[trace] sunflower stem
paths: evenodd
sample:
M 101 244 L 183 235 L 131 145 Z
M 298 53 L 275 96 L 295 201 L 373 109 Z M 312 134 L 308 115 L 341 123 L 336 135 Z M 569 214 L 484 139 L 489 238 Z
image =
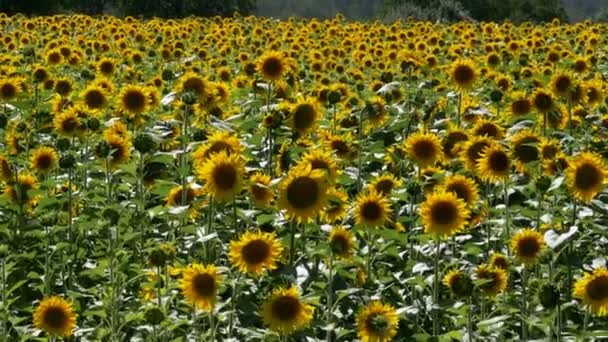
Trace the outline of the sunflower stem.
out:
M 504 191 L 505 219 L 505 223 L 506 233 L 507 239 L 509 239 L 511 235 L 510 230 L 510 220 L 509 201 L 509 197 L 508 190 L 509 184 L 508 180 L 505 180 L 504 185 Z M 507 248 L 507 255 L 510 256 L 510 250 L 511 249 Z
M 208 316 L 210 328 L 211 341 L 215 341 L 215 322 L 214 318 L 213 313 L 212 311 L 209 311 Z
M 557 309 L 556 316 L 556 332 L 557 342 L 561 342 L 561 318 L 561 306 L 559 302 L 558 301 L 556 311 Z
M 357 140 L 359 144 L 358 154 L 357 175 L 357 192 L 360 192 L 362 188 L 362 163 L 363 147 L 362 140 L 363 132 L 362 134 L 363 124 L 363 113 L 364 109 L 363 109 L 359 111 L 358 134 L 358 140 Z
M 461 115 L 462 97 L 462 92 L 459 92 L 458 99 L 457 117 L 457 127 L 460 128 Z
M 524 264 L 521 275 L 522 297 L 521 307 L 522 317 L 521 321 L 522 327 L 521 325 L 522 331 L 522 339 L 524 342 L 528 340 L 527 317 L 527 300 L 528 302 L 527 293 L 527 269 Z
M 334 257 L 333 252 L 330 252 L 328 266 L 328 281 L 327 290 L 328 288 L 327 295 L 327 323 L 326 342 L 332 342 L 332 330 L 330 327 L 332 323 L 333 305 L 333 261 Z
M 473 332 L 473 322 L 472 324 L 473 318 L 473 305 L 472 298 L 470 295 L 468 299 L 467 321 L 467 329 L 468 341 L 470 342 L 474 341 Z
M 8 319 L 8 315 L 7 286 L 6 263 L 5 256 L 0 259 L 0 273 L 2 277 L 1 288 L 2 294 L 2 317 L 1 319 L 2 323 L 1 328 L 2 336 L 8 336 L 7 325 Z
M 233 285 L 231 303 L 231 309 L 229 317 L 228 336 L 229 341 L 232 337 L 234 321 L 234 317 L 236 313 L 236 302 L 238 294 L 238 287 L 240 279 L 241 274 L 239 272 Z
M 336 107 L 336 103 L 333 103 L 332 106 L 332 133 L 333 135 L 336 131 L 336 120 L 337 112 L 336 114 L 337 109 Z
M 583 324 L 583 339 L 587 334 L 588 328 L 590 316 L 590 308 L 588 308 L 585 310 L 585 314 Z
M 68 277 L 70 280 L 68 287 L 71 291 L 72 277 L 72 264 L 75 262 L 77 250 L 77 246 L 75 246 L 73 227 L 72 208 L 73 201 L 72 198 L 72 168 L 68 168 L 68 190 L 67 188 L 68 195 L 68 205 L 67 209 L 68 213 L 68 240 L 70 244 L 70 258 L 72 258 L 71 263 L 70 261 L 68 267 L 69 273 Z M 76 247 L 75 252 L 73 249 Z
M 162 288 L 162 281 L 161 266 L 157 266 L 157 277 L 156 281 L 157 295 L 158 306 L 162 309 L 162 292 L 161 294 Z
M 111 202 L 111 197 L 112 193 L 111 182 L 110 161 L 110 157 L 108 154 L 105 159 L 105 168 L 106 188 L 106 197 L 108 206 Z
M 295 267 L 294 263 L 295 249 L 295 241 L 296 225 L 295 220 L 291 220 L 290 225 L 290 244 L 289 261 L 289 265 Z
M 439 236 L 436 236 L 435 246 L 434 267 L 433 290 L 433 335 L 436 340 L 439 335 L 439 305 L 438 301 L 439 297 L 439 259 L 440 247 L 441 241 Z
M 209 196 L 208 216 L 207 220 L 208 219 L 205 236 L 211 234 L 212 228 L 213 219 L 214 211 L 214 200 L 213 196 Z M 210 258 L 210 252 L 212 247 L 211 242 L 211 240 L 206 240 L 203 245 L 205 253 L 205 259 L 207 262 Z
M 366 233 L 366 237 L 368 245 L 368 249 L 366 257 L 366 263 L 368 282 L 371 282 L 373 278 L 372 275 L 372 266 L 373 262 L 372 258 L 373 242 L 373 237 L 371 232 L 367 231 Z
M 235 194 L 233 197 L 232 209 L 233 207 L 233 216 L 234 230 L 238 239 L 240 236 L 240 231 L 238 223 L 237 207 L 236 196 Z
M 543 113 L 543 117 L 542 128 L 543 136 L 546 136 L 547 114 L 546 112 Z
M 48 296 L 51 292 L 50 273 L 50 253 L 51 235 L 49 234 L 49 230 L 46 224 L 44 228 L 45 232 L 45 269 L 44 273 L 45 281 L 45 290 L 44 294 Z M 2 261 L 4 260 L 3 258 Z M 4 280 L 3 283 L 4 285 Z

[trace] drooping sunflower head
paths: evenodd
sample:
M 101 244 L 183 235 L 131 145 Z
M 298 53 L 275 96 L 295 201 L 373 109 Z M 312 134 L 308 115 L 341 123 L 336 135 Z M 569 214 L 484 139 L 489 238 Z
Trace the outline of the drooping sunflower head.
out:
M 420 213 L 425 231 L 425 233 L 436 235 L 441 237 L 450 236 L 462 230 L 464 227 L 469 214 L 466 204 L 453 193 L 443 192 L 436 192 L 426 197 L 428 198 L 421 204 Z
M 397 334 L 399 322 L 399 317 L 396 311 L 391 305 L 385 304 L 379 301 L 373 301 L 359 311 L 357 315 L 356 320 L 358 335 L 362 342 L 368 342 L 391 341 Z
M 266 79 L 271 81 L 275 81 L 280 79 L 284 74 L 286 74 L 289 68 L 289 64 L 286 58 L 282 53 L 275 51 L 268 51 L 259 57 L 257 65 L 257 71 Z
M 56 296 L 52 296 L 43 299 L 34 311 L 33 318 L 34 326 L 52 336 L 68 337 L 72 335 L 76 325 L 76 315 L 73 311 L 72 304 L 60 297 Z
M 182 272 L 182 277 L 179 286 L 187 302 L 196 308 L 205 311 L 212 311 L 216 303 L 218 290 L 221 282 L 221 277 L 215 265 L 204 265 L 195 263 L 190 266 L 183 269 Z
M 471 89 L 475 83 L 477 76 L 477 71 L 472 61 L 460 59 L 452 63 L 450 73 L 450 79 L 454 84 L 456 88 L 462 91 L 467 91 Z
M 33 150 L 30 159 L 30 167 L 38 172 L 42 174 L 46 174 L 57 166 L 58 156 L 57 152 L 52 147 L 44 146 Z
M 608 316 L 608 270 L 605 268 L 599 268 L 590 273 L 587 273 L 580 279 L 575 282 L 573 289 L 573 296 L 576 298 L 581 299 L 586 306 L 590 309 L 592 313 L 598 316 Z
M 499 143 L 494 143 L 489 146 L 485 147 L 480 156 L 477 163 L 477 170 L 481 178 L 486 181 L 494 183 L 495 182 L 507 179 L 509 177 L 511 169 L 511 158 L 509 152 L 504 149 Z
M 568 186 L 571 193 L 578 199 L 584 202 L 590 202 L 604 187 L 606 172 L 602 157 L 596 153 L 590 152 L 582 152 L 571 159 L 568 163 L 568 167 L 565 172 Z
M 273 191 L 271 187 L 271 177 L 265 173 L 259 172 L 255 172 L 249 179 L 249 191 L 250 197 L 255 205 L 259 208 L 263 208 L 269 206 L 274 199 L 274 195 Z
M 481 280 L 488 281 L 479 286 L 479 288 L 484 295 L 489 296 L 495 296 L 499 294 L 505 290 L 507 285 L 508 273 L 503 269 L 485 264 L 480 264 L 476 269 L 476 274 L 477 280 Z
M 130 115 L 135 116 L 144 113 L 148 108 L 149 101 L 146 95 L 146 91 L 142 87 L 135 85 L 128 85 L 121 90 L 118 96 L 118 108 L 123 111 Z
M 314 308 L 309 304 L 303 301 L 297 288 L 291 287 L 289 288 L 279 288 L 273 291 L 270 297 L 264 303 L 262 307 L 261 314 L 264 323 L 270 330 L 288 335 L 293 333 L 306 327 L 312 319 Z
M 478 187 L 474 180 L 462 175 L 453 175 L 446 178 L 438 190 L 450 193 L 454 193 L 459 199 L 463 200 L 466 205 L 470 208 L 476 204 L 479 197 L 479 192 Z
M 401 186 L 401 181 L 392 174 L 388 173 L 379 176 L 373 179 L 370 184 L 370 188 L 374 190 L 383 196 L 389 196 L 393 190 Z
M 259 276 L 266 271 L 271 271 L 277 268 L 277 265 L 284 247 L 274 233 L 259 232 L 247 232 L 240 237 L 239 240 L 231 241 L 229 249 L 229 256 L 231 264 L 242 272 L 255 276 Z
M 349 259 L 351 256 L 354 250 L 356 242 L 355 238 L 352 232 L 342 227 L 334 227 L 331 232 L 328 239 L 328 244 L 332 253 L 338 258 L 343 259 Z
M 217 200 L 221 202 L 231 199 L 238 194 L 241 189 L 244 171 L 244 161 L 242 156 L 234 154 L 229 155 L 224 151 L 212 155 L 203 163 L 197 166 L 196 171 L 199 178 L 205 182 L 205 191 Z
M 308 165 L 294 168 L 279 185 L 280 194 L 278 202 L 279 208 L 286 210 L 289 217 L 295 219 L 299 222 L 306 222 L 314 217 L 325 206 L 326 202 L 327 183 L 325 173 L 318 169 L 314 170 Z
M 372 189 L 367 192 L 361 193 L 357 198 L 354 210 L 355 220 L 356 224 L 372 227 L 381 227 L 390 220 L 390 216 L 392 212 L 389 200 L 379 193 Z
M 479 136 L 471 139 L 466 142 L 462 148 L 461 154 L 461 158 L 465 165 L 468 170 L 472 171 L 476 170 L 477 164 L 483 152 L 486 147 L 491 146 L 492 142 L 491 138 L 485 137 L 479 137 Z
M 409 157 L 417 163 L 419 167 L 423 168 L 434 165 L 436 162 L 440 161 L 443 155 L 443 150 L 441 142 L 435 134 L 431 133 L 423 133 L 419 132 L 412 135 L 405 141 L 405 150 Z
M 336 188 L 331 188 L 327 190 L 327 201 L 326 205 L 321 213 L 321 217 L 324 222 L 329 223 L 335 223 L 340 222 L 346 218 L 349 201 L 348 194 L 344 191 L 340 189 Z
M 458 297 L 466 297 L 472 294 L 473 287 L 473 283 L 469 275 L 462 271 L 457 269 L 453 269 L 444 276 L 443 280 L 443 284 L 449 289 L 453 296 Z
M 201 187 L 197 185 L 193 184 L 187 184 L 184 192 L 181 185 L 176 186 L 171 189 L 165 199 L 165 205 L 169 207 L 173 206 L 182 205 L 190 205 L 197 197 L 201 195 L 202 191 Z
M 531 229 L 523 229 L 519 231 L 511 238 L 510 245 L 512 251 L 515 256 L 526 265 L 530 265 L 535 263 L 541 253 L 544 246 L 544 238 L 541 233 Z

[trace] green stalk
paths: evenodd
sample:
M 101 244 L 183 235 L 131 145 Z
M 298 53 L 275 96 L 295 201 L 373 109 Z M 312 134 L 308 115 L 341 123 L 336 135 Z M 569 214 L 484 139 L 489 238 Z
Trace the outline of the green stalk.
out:
M 295 240 L 296 228 L 296 224 L 295 220 L 292 219 L 290 223 L 290 245 L 289 260 L 289 264 L 290 266 L 294 266 L 295 254 Z
M 509 201 L 508 188 L 509 184 L 508 180 L 505 180 L 504 185 L 504 196 L 505 214 L 505 223 L 506 233 L 507 239 L 509 239 L 511 235 L 510 230 L 510 220 Z M 510 255 L 510 248 L 507 248 L 507 254 Z
M 158 303 L 159 308 L 163 309 L 162 302 L 162 283 L 161 266 L 157 266 L 157 278 L 156 283 Z
M 474 341 L 473 332 L 473 322 L 472 324 L 473 318 L 473 307 L 472 298 L 470 295 L 468 299 L 467 321 L 467 330 L 468 338 L 470 342 Z
M 361 175 L 362 171 L 362 163 L 363 145 L 362 141 L 363 131 L 362 133 L 363 125 L 363 113 L 364 109 L 363 109 L 359 111 L 358 134 L 358 138 L 359 148 L 357 172 L 357 192 L 360 192 L 362 188 L 362 179 Z
M 556 330 L 557 342 L 561 342 L 561 332 L 562 330 L 561 325 L 562 321 L 561 314 L 561 306 L 559 302 L 558 301 L 557 307 L 557 311 L 556 315 L 557 325 L 556 323 L 557 328 Z
M 209 200 L 208 215 L 207 230 L 205 235 L 207 235 L 211 234 L 213 221 L 214 209 L 214 200 L 213 196 L 210 196 Z M 210 253 L 213 246 L 210 240 L 206 240 L 203 247 L 204 247 L 205 251 L 205 260 L 208 261 L 210 257 Z
M 240 231 L 238 223 L 237 207 L 236 196 L 235 194 L 233 197 L 233 206 L 232 204 L 233 210 L 233 218 L 234 230 L 236 234 L 237 238 L 240 237 Z
M 7 284 L 6 265 L 6 261 L 4 256 L 0 260 L 0 273 L 2 277 L 2 286 L 1 288 L 2 292 L 1 297 L 2 295 L 2 317 L 1 322 L 2 320 L 1 328 L 2 336 L 7 336 L 8 334 L 7 326 L 8 318 L 8 312 L 7 289 Z
M 460 128 L 461 122 L 461 115 L 462 97 L 462 92 L 459 92 L 458 99 L 457 117 L 457 127 Z
M 213 313 L 212 311 L 209 311 L 208 316 L 210 326 L 211 340 L 211 341 L 215 341 L 215 322 L 214 318 Z
M 334 260 L 333 252 L 330 252 L 328 266 L 328 270 L 327 303 L 327 325 L 328 329 L 326 333 L 326 342 L 332 342 L 332 330 L 329 329 L 329 327 L 332 323 L 333 317 L 332 318 L 333 308 L 333 258 Z
M 435 248 L 434 265 L 433 302 L 434 307 L 433 310 L 433 336 L 436 340 L 439 335 L 439 312 L 438 308 L 439 304 L 439 259 L 440 247 L 441 241 L 439 236 L 436 236 Z
M 234 317 L 236 313 L 236 302 L 238 294 L 238 287 L 241 274 L 239 272 L 233 285 L 231 303 L 231 309 L 229 317 L 228 335 L 228 339 L 231 339 L 233 331 L 234 319 Z
M 368 251 L 366 256 L 366 260 L 367 276 L 368 282 L 372 282 L 373 278 L 372 267 L 373 261 L 372 257 L 373 243 L 373 237 L 371 232 L 367 231 L 366 234 L 366 238 L 368 245 Z
M 522 339 L 524 342 L 528 340 L 527 313 L 527 304 L 528 300 L 527 293 L 527 269 L 525 265 L 524 265 L 521 276 L 522 296 L 521 308 L 522 316 L 521 324 L 522 332 Z

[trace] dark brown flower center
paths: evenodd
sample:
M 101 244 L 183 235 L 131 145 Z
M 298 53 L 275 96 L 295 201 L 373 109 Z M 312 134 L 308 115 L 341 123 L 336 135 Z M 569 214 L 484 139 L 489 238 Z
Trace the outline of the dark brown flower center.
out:
M 598 186 L 601 181 L 601 176 L 600 171 L 594 165 L 590 164 L 583 164 L 576 168 L 575 179 L 575 187 L 583 191 L 592 189 L 597 186 Z
M 315 180 L 307 176 L 302 176 L 294 179 L 287 187 L 287 200 L 291 206 L 297 209 L 306 209 L 315 205 L 319 199 L 320 191 L 319 186 Z
M 496 151 L 492 153 L 491 153 L 489 157 L 488 158 L 488 163 L 491 170 L 499 173 L 507 171 L 509 167 L 509 159 L 506 153 L 502 151 Z
M 459 85 L 465 85 L 471 82 L 474 78 L 474 73 L 473 69 L 468 66 L 464 65 L 460 65 L 455 68 L 453 73 L 454 81 Z
M 64 309 L 60 307 L 51 307 L 46 310 L 44 316 L 43 320 L 45 324 L 53 329 L 63 329 L 68 322 L 68 316 Z
M 368 201 L 363 203 L 360 209 L 360 213 L 362 218 L 367 221 L 376 221 L 382 218 L 383 214 L 383 209 L 379 203 L 375 201 Z
M 314 106 L 310 104 L 305 103 L 297 106 L 294 112 L 294 125 L 296 130 L 305 130 L 309 128 L 314 122 L 315 111 Z
M 294 320 L 298 315 L 300 313 L 301 307 L 299 300 L 290 296 L 283 296 L 274 300 L 271 306 L 271 310 L 274 318 L 278 320 L 286 322 Z
M 436 155 L 436 150 L 435 146 L 432 141 L 428 140 L 421 140 L 414 143 L 413 148 L 414 154 L 417 159 L 426 160 L 432 159 Z
M 242 248 L 242 256 L 244 261 L 248 264 L 252 265 L 256 265 L 261 263 L 268 259 L 270 255 L 271 249 L 269 245 L 266 241 L 262 240 L 253 240 L 248 243 Z
M 588 296 L 593 300 L 603 300 L 608 297 L 608 276 L 601 276 L 594 279 L 589 282 L 586 287 L 586 291 Z
M 452 224 L 457 220 L 458 216 L 458 208 L 450 201 L 446 200 L 442 200 L 437 202 L 432 205 L 431 211 L 431 215 L 432 221 L 438 224 L 443 225 L 448 225 Z
M 201 273 L 193 276 L 192 281 L 192 287 L 197 295 L 204 297 L 208 297 L 212 296 L 215 292 L 216 288 L 215 280 L 213 276 L 207 273 Z
M 213 180 L 217 187 L 221 190 L 231 190 L 235 186 L 237 179 L 237 171 L 232 165 L 228 164 L 220 164 L 213 169 L 212 176 Z
M 541 246 L 539 242 L 536 238 L 532 237 L 526 237 L 518 242 L 518 246 L 517 247 L 519 255 L 523 257 L 530 258 L 534 258 L 539 253 Z

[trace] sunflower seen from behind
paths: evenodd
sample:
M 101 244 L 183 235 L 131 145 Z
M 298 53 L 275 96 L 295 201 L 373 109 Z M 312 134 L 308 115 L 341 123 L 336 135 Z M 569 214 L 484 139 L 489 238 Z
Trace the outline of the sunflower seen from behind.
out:
M 586 272 L 583 277 L 576 281 L 573 288 L 572 293 L 574 297 L 580 299 L 583 303 L 591 312 L 593 314 L 601 317 L 608 316 L 608 270 L 603 267 L 590 272 Z
M 35 309 L 33 313 L 33 322 L 35 327 L 42 330 L 46 333 L 51 336 L 68 337 L 73 335 L 73 332 L 76 326 L 76 315 L 73 310 L 72 304 L 63 298 L 56 296 L 52 296 L 43 299 Z
M 315 217 L 325 205 L 327 200 L 327 191 L 328 187 L 325 173 L 319 169 L 313 170 L 310 165 L 302 165 L 291 170 L 285 179 L 280 183 L 279 188 L 280 196 L 279 194 L 278 205 L 280 209 L 286 210 L 287 216 L 299 222 L 306 222 Z
M 195 263 L 187 267 L 182 270 L 182 277 L 180 281 L 179 286 L 187 302 L 197 309 L 204 311 L 213 311 L 217 299 L 217 295 L 221 280 L 221 277 L 216 266 L 199 264 Z
M 545 245 L 544 241 L 544 237 L 541 233 L 531 229 L 522 229 L 513 236 L 510 241 L 510 247 L 514 256 L 526 265 L 532 265 L 536 263 Z
M 606 171 L 602 157 L 596 153 L 590 152 L 583 152 L 573 157 L 572 157 L 565 172 L 567 182 L 570 193 L 577 199 L 586 202 L 590 202 L 604 187 Z
M 249 274 L 255 276 L 259 276 L 265 272 L 276 269 L 283 251 L 283 247 L 281 242 L 274 233 L 259 232 L 246 232 L 237 240 L 230 241 L 229 252 L 229 258 L 232 265 L 237 268 L 240 272 Z
M 379 301 L 373 301 L 361 309 L 359 311 L 356 317 L 357 333 L 362 342 L 388 342 L 393 340 L 398 331 L 399 317 L 394 307 L 388 304 L 385 304 Z
M 268 299 L 262 304 L 261 314 L 264 324 L 272 331 L 285 335 L 289 335 L 308 326 L 313 317 L 314 308 L 303 300 L 298 289 L 294 287 L 282 287 L 274 290 Z
M 205 182 L 204 188 L 206 193 L 213 196 L 217 200 L 221 202 L 233 199 L 241 189 L 243 181 L 244 165 L 244 160 L 240 155 L 232 154 L 229 155 L 224 151 L 212 155 L 203 163 L 196 168 L 197 173 L 199 178 Z

